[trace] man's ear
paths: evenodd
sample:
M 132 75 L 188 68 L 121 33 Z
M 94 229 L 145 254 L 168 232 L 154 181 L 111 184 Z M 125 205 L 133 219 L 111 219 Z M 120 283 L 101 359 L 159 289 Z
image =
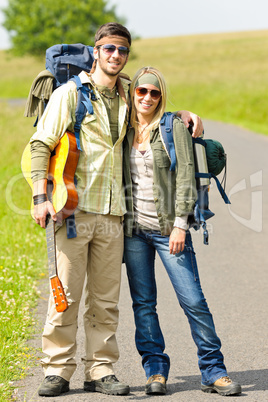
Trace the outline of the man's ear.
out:
M 94 47 L 93 50 L 93 54 L 95 59 L 98 59 L 98 50 L 100 50 L 96 47 Z

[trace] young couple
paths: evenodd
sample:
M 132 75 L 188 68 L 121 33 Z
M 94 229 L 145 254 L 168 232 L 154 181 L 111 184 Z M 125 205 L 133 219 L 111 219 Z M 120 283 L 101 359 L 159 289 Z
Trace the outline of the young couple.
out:
M 115 335 L 118 324 L 118 308 L 123 248 L 133 305 L 136 327 L 136 346 L 141 356 L 147 379 L 144 391 L 148 394 L 165 394 L 170 364 L 168 355 L 164 353 L 164 342 L 156 311 L 156 286 L 154 272 L 154 255 L 158 252 L 170 277 L 180 304 L 188 318 L 194 340 L 197 346 L 199 363 L 202 377 L 201 389 L 206 392 L 217 392 L 223 395 L 239 394 L 242 388 L 228 377 L 220 349 L 220 341 L 216 334 L 213 322 L 201 289 L 190 234 L 188 230 L 187 217 L 192 212 L 196 197 L 191 137 L 186 127 L 191 121 L 194 125 L 194 136 L 199 136 L 203 130 L 202 123 L 198 116 L 186 111 L 177 112 L 182 119 L 174 119 L 174 137 L 178 163 L 175 174 L 169 175 L 169 159 L 163 147 L 159 130 L 159 122 L 166 105 L 166 89 L 165 82 L 160 72 L 152 68 L 143 68 L 135 76 L 130 86 L 131 110 L 131 128 L 128 129 L 129 80 L 118 76 L 127 62 L 131 44 L 131 37 L 127 29 L 118 23 L 109 23 L 100 27 L 96 34 L 94 52 L 95 61 L 91 73 L 82 72 L 79 77 L 92 88 L 97 98 L 93 103 L 94 114 L 85 116 L 80 129 L 81 152 L 75 175 L 79 200 L 78 208 L 75 212 L 76 237 L 68 238 L 66 221 L 58 228 L 56 236 L 58 273 L 63 285 L 68 287 L 72 303 L 64 313 L 57 313 L 51 296 L 49 303 L 48 314 L 42 338 L 43 351 L 46 355 L 42 362 L 45 377 L 38 391 L 40 396 L 56 396 L 69 391 L 69 381 L 76 368 L 75 356 L 78 311 L 84 284 L 86 280 L 86 310 L 84 316 L 85 340 L 85 375 L 84 390 L 112 395 L 127 395 L 130 390 L 129 385 L 120 382 L 114 374 L 113 365 L 118 359 L 119 353 Z M 46 195 L 47 171 L 51 153 L 67 130 L 74 131 L 75 113 L 77 94 L 75 84 L 71 81 L 54 91 L 46 109 L 31 140 L 32 166 L 32 178 L 34 185 L 34 215 L 36 223 L 44 228 L 47 214 L 56 220 L 56 214 Z M 125 243 L 122 223 L 125 215 Z M 174 201 L 170 210 L 170 199 Z

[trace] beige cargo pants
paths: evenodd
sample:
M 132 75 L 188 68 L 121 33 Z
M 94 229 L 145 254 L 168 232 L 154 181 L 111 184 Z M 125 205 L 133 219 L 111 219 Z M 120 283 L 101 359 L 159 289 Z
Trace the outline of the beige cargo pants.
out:
M 80 211 L 75 215 L 77 238 L 67 239 L 66 228 L 66 223 L 57 231 L 56 238 L 58 273 L 63 285 L 68 287 L 67 291 L 72 302 L 68 309 L 62 313 L 57 313 L 52 295 L 49 301 L 48 314 L 42 338 L 43 351 L 47 356 L 41 361 L 46 375 L 58 375 L 69 381 L 76 368 L 76 338 L 78 322 L 78 310 L 85 282 L 86 300 L 86 307 L 84 316 L 85 342 L 85 355 L 83 359 L 85 366 L 85 381 L 95 380 L 113 373 L 112 364 L 118 360 L 119 353 L 115 335 L 118 324 L 118 305 L 120 288 L 123 247 L 123 230 L 121 218 L 116 216 L 91 214 Z

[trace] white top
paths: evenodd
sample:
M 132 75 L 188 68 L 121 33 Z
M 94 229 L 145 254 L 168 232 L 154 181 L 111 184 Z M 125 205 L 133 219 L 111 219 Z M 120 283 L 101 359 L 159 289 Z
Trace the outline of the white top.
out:
M 132 146 L 130 157 L 130 169 L 132 181 L 133 195 L 133 202 L 135 221 L 141 225 L 154 230 L 160 230 L 160 228 L 153 196 L 153 156 L 151 146 L 143 153 L 142 153 Z M 187 216 L 176 217 L 174 224 L 174 226 L 184 229 L 188 229 Z

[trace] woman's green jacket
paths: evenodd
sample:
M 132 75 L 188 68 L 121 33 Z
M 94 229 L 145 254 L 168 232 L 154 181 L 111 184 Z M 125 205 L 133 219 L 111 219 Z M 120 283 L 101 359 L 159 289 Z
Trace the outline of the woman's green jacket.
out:
M 164 144 L 159 127 L 150 132 L 150 144 L 153 155 L 153 194 L 160 227 L 162 235 L 170 235 L 176 217 L 192 214 L 197 197 L 192 139 L 191 135 L 186 127 L 180 119 L 175 118 L 173 125 L 174 142 L 177 160 L 176 167 L 174 172 L 170 171 L 170 159 Z M 124 156 L 123 161 L 123 172 L 127 211 L 124 220 L 125 234 L 131 238 L 134 221 L 131 174 L 130 171 L 130 154 L 133 142 L 134 134 L 134 129 L 130 127 L 124 140 L 123 147 Z

